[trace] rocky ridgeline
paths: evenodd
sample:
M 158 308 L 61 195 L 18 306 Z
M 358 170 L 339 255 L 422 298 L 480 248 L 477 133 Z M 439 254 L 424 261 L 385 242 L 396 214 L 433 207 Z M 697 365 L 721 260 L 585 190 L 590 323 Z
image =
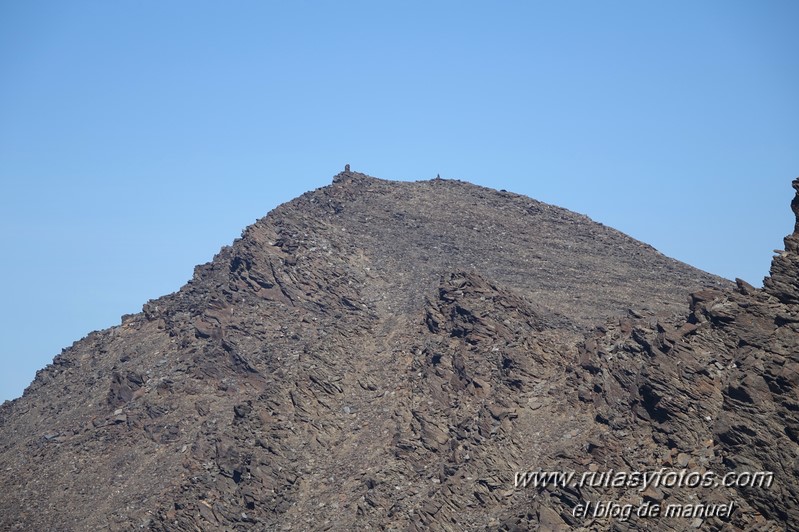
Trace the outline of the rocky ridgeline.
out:
M 612 442 L 593 446 L 591 454 L 606 468 L 649 470 L 678 467 L 702 473 L 711 470 L 719 473 L 767 471 L 775 473 L 771 487 L 657 490 L 646 495 L 657 503 L 734 502 L 736 511 L 728 522 L 717 518 L 693 523 L 698 527 L 710 529 L 791 530 L 799 523 L 799 375 L 799 309 L 796 289 L 799 276 L 799 207 L 799 180 L 793 181 L 798 194 L 791 204 L 797 216 L 797 228 L 785 240 L 787 249 L 773 260 L 770 277 L 764 281 L 765 290 L 759 290 L 739 279 L 735 290 L 703 290 L 692 294 L 687 319 L 623 318 L 599 328 L 580 345 L 579 367 L 571 381 L 580 389 L 580 400 L 596 409 L 597 419 L 611 430 Z M 686 520 L 659 520 L 658 526 L 679 530 L 685 528 Z M 633 521 L 619 528 L 646 528 L 646 523 Z
M 277 208 L 203 266 L 179 292 L 147 303 L 140 314 L 124 317 L 121 326 L 93 333 L 66 350 L 42 371 L 20 399 L 0 406 L 0 529 L 7 530 L 507 530 L 789 530 L 797 527 L 797 349 L 799 318 L 796 232 L 789 237 L 762 290 L 721 280 L 660 255 L 650 247 L 568 211 L 513 194 L 440 179 L 415 183 L 390 183 L 346 169 L 328 185 Z M 652 471 L 661 468 L 701 472 L 774 471 L 774 484 L 767 488 L 629 488 L 606 486 L 516 487 L 516 473 L 524 471 Z M 642 504 L 734 503 L 731 515 L 702 518 L 616 518 L 600 515 L 575 516 L 584 501 Z

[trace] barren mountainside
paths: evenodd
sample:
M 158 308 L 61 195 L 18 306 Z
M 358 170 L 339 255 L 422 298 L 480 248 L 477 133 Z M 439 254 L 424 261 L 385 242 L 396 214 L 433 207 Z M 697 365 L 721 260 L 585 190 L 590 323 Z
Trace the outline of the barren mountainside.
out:
M 176 293 L 146 303 L 139 314 L 124 316 L 120 326 L 92 333 L 56 356 L 19 399 L 0 405 L 0 530 L 686 530 L 790 530 L 799 526 L 797 471 L 799 358 L 799 232 L 789 236 L 762 289 L 721 279 L 666 257 L 649 246 L 581 215 L 515 194 L 442 179 L 410 183 L 380 180 L 346 169 L 331 184 L 282 205 L 246 229 Z M 584 486 L 518 487 L 514 477 L 521 471 L 651 471 L 663 468 L 703 472 L 770 471 L 775 477 L 770 487 L 633 488 Z M 667 504 L 733 503 L 729 516 L 642 518 L 574 515 L 584 501 Z

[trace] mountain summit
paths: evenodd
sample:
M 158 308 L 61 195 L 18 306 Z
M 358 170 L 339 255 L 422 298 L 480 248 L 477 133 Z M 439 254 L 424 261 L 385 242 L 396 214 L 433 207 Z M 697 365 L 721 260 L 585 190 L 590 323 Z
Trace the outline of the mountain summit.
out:
M 737 529 L 796 526 L 796 350 L 798 317 L 792 287 L 798 286 L 793 243 L 775 262 L 765 291 L 729 282 L 664 256 L 651 247 L 578 214 L 515 194 L 442 179 L 410 183 L 381 180 L 347 169 L 326 186 L 276 208 L 195 272 L 180 291 L 146 303 L 141 313 L 124 316 L 119 326 L 90 334 L 54 358 L 19 399 L 0 406 L 0 528 L 6 530 L 331 530 L 606 529 Z M 772 488 L 654 488 L 647 492 L 592 486 L 518 487 L 520 471 L 649 471 L 664 467 L 708 471 L 769 470 L 776 479 Z M 729 515 L 652 519 L 595 514 L 581 517 L 575 509 L 586 500 L 690 504 L 694 496 L 735 505 Z

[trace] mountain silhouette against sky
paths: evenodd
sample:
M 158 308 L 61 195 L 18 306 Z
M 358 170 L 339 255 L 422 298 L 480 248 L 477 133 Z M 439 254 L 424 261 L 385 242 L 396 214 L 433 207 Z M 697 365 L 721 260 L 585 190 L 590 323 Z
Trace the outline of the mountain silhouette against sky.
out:
M 145 303 L 140 313 L 123 316 L 120 325 L 90 334 L 56 356 L 19 398 L 0 405 L 0 522 L 2 530 L 604 530 L 786 530 L 798 527 L 797 474 L 799 355 L 799 235 L 788 236 L 762 289 L 722 279 L 665 256 L 650 246 L 579 214 L 516 194 L 447 179 L 392 183 L 347 169 L 328 185 L 283 204 L 246 229 L 208 263 L 196 267 L 192 279 L 177 292 Z M 770 472 L 771 486 L 673 487 L 569 486 L 519 487 L 516 474 L 527 471 L 654 471 L 662 469 L 706 473 Z M 728 514 L 659 517 L 579 515 L 578 507 L 586 501 L 609 501 L 624 505 L 731 505 Z

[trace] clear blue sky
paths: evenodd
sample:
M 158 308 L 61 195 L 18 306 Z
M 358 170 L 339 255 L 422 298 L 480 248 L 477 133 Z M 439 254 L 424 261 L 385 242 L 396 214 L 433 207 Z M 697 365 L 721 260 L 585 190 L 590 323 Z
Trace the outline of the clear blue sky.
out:
M 799 1 L 353 2 L 1 1 L 0 8 L 0 273 L 5 288 L 0 319 L 0 401 L 20 395 L 36 372 L 64 348 L 93 330 L 118 324 L 120 314 L 138 312 L 146 300 L 177 290 L 192 274 L 193 265 L 205 262 L 257 218 L 304 191 L 326 185 L 344 165 L 387 180 L 455 178 L 523 193 L 588 215 L 651 244 L 666 254 L 727 278 L 741 277 L 759 286 L 773 254 L 792 227 L 790 180 L 799 175 Z

